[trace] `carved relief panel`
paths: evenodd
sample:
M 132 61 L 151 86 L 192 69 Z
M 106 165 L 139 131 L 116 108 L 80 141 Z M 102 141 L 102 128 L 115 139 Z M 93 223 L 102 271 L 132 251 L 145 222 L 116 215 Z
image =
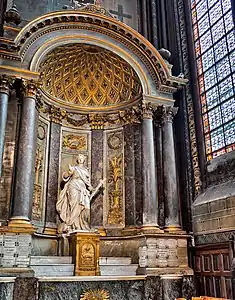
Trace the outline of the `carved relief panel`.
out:
M 41 223 L 43 221 L 44 215 L 43 216 L 44 210 L 45 198 L 46 198 L 45 194 L 46 190 L 45 185 L 47 172 L 47 160 L 48 144 L 49 122 L 43 119 L 44 118 L 39 118 L 37 132 L 37 145 L 35 163 L 34 189 L 33 194 L 32 218 L 32 219 L 36 225 Z
M 104 131 L 104 177 L 107 178 L 106 183 L 105 193 L 104 210 L 104 228 L 123 228 L 125 225 L 125 208 L 124 181 L 124 140 L 123 129 L 119 129 L 111 131 Z
M 61 151 L 60 172 L 59 181 L 60 183 L 61 179 L 62 173 L 68 171 L 68 164 L 73 165 L 77 164 L 76 160 L 79 153 L 81 153 L 86 156 L 86 160 L 85 162 L 91 173 L 91 131 L 87 130 L 81 130 L 69 128 L 62 128 Z

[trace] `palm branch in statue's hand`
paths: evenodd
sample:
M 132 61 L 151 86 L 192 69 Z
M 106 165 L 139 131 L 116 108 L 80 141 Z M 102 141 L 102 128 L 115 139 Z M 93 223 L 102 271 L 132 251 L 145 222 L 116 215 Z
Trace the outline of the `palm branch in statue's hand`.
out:
M 90 196 L 90 200 L 92 200 L 92 199 L 98 192 L 103 185 L 106 180 L 106 178 L 102 180 L 100 180 L 100 181 L 96 188 L 93 190 Z

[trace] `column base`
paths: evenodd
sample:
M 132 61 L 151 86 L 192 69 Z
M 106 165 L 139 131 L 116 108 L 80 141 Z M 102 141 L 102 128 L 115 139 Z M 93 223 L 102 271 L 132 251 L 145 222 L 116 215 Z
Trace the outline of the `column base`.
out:
M 161 230 L 159 227 L 159 225 L 143 225 L 140 230 L 141 233 L 164 233 L 164 230 Z
M 56 236 L 57 236 L 57 229 L 55 228 L 49 227 L 45 227 L 43 231 L 43 234 L 47 235 Z
M 29 219 L 24 217 L 13 217 L 9 219 L 8 224 L 9 225 L 0 228 L 0 231 L 3 231 L 17 233 L 24 233 L 33 234 L 36 230 L 36 229 L 31 223 Z
M 170 226 L 165 226 L 164 229 L 165 231 L 173 233 L 176 232 L 178 233 L 181 232 L 183 233 L 184 232 L 180 226 L 178 225 L 168 225 Z

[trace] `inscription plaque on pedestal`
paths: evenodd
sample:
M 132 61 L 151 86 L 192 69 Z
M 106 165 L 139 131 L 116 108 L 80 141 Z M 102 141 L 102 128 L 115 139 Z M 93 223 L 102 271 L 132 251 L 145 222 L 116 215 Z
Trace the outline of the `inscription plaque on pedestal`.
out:
M 70 235 L 70 255 L 72 255 L 73 263 L 75 265 L 74 276 L 99 276 L 100 274 L 99 262 L 100 242 L 100 235 L 97 233 L 81 231 L 82 232 L 75 232 Z

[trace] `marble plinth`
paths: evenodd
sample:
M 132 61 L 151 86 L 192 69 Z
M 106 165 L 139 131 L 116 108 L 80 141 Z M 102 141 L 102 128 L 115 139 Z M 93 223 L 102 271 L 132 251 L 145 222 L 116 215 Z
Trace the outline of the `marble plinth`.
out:
M 90 232 L 75 232 L 70 235 L 70 255 L 72 255 L 72 261 L 75 266 L 74 276 L 95 276 L 100 275 L 99 262 L 100 250 L 100 235 L 96 233 Z

